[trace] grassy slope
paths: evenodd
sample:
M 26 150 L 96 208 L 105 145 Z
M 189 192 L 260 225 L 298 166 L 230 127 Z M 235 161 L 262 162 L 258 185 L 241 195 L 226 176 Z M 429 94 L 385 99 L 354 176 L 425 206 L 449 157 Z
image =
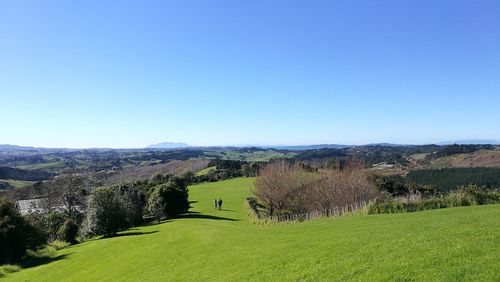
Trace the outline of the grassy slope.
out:
M 248 222 L 243 200 L 248 193 L 253 179 L 236 179 L 228 181 L 191 187 L 191 199 L 195 201 L 193 210 L 200 213 L 190 218 L 182 218 L 155 225 L 138 228 L 127 232 L 146 233 L 141 235 L 134 235 L 91 241 L 59 251 L 57 255 L 63 258 L 44 265 L 23 270 L 6 276 L 7 280 L 19 281 L 26 280 L 164 280 L 307 280 L 345 280 L 349 279 L 370 281 L 377 280 L 455 280 L 499 281 L 500 241 L 500 205 L 446 209 L 408 214 L 355 216 L 268 227 L 259 227 Z M 224 211 L 213 211 L 212 200 L 221 196 L 224 201 Z
M 432 168 L 459 167 L 500 167 L 500 152 L 497 148 L 496 150 L 481 150 L 466 154 L 461 154 L 444 157 L 437 159 L 432 161 Z
M 211 167 L 204 168 L 204 169 L 200 171 L 195 174 L 197 176 L 202 176 L 208 174 L 208 172 L 212 171 L 210 170 L 215 170 L 216 168 L 216 166 L 209 166 Z

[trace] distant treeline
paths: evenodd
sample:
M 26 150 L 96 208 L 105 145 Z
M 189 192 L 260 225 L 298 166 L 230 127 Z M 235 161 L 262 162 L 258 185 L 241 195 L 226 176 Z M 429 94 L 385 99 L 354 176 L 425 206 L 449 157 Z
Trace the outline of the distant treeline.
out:
M 422 185 L 431 185 L 442 191 L 448 191 L 456 189 L 458 187 L 473 184 L 491 189 L 500 188 L 500 168 L 448 168 L 444 169 L 430 169 L 411 171 L 406 177 L 406 181 Z
M 38 181 L 45 180 L 53 176 L 52 174 L 45 171 L 35 170 L 27 170 L 15 168 L 7 167 L 0 167 L 0 179 L 10 179 L 30 181 Z
M 392 163 L 398 163 L 404 165 L 408 163 L 406 157 L 414 154 L 425 153 L 431 153 L 442 148 L 436 145 L 403 146 L 363 146 L 348 148 L 337 149 L 333 148 L 303 151 L 293 158 L 296 160 L 309 162 L 320 161 L 333 164 L 354 158 L 363 160 L 367 166 L 374 164 L 383 162 Z

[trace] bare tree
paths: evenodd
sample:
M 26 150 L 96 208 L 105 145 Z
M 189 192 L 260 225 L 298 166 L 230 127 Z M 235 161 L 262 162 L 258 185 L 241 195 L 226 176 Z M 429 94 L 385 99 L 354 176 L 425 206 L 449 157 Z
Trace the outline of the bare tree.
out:
M 68 218 L 75 219 L 87 203 L 86 202 L 86 197 L 89 193 L 90 184 L 90 180 L 87 176 L 79 174 L 69 173 L 58 176 L 44 184 L 47 196 L 46 201 L 46 206 L 49 211 L 56 209 L 61 210 Z
M 311 172 L 310 170 L 306 171 L 303 166 L 297 165 L 291 165 L 283 161 L 274 162 L 269 164 L 260 171 L 260 176 L 257 178 L 253 192 L 257 197 L 261 203 L 267 210 L 269 215 L 284 214 L 295 214 L 316 211 L 327 211 L 337 207 L 357 204 L 368 201 L 374 198 L 376 191 L 370 173 L 366 170 L 362 161 L 356 160 L 351 160 L 342 167 L 338 165 L 332 168 L 324 170 Z

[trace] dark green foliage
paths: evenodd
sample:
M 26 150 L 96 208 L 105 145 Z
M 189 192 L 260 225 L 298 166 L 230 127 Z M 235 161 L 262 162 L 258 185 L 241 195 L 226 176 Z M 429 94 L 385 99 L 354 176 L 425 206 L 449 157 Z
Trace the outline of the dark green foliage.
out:
M 430 153 L 441 148 L 438 146 L 434 145 L 412 146 L 368 145 L 366 146 L 361 146 L 338 149 L 334 148 L 310 150 L 299 153 L 299 154 L 293 158 L 300 161 L 318 162 L 319 161 L 328 163 L 330 167 L 340 165 L 342 167 L 346 160 L 354 158 L 363 160 L 366 165 L 369 166 L 373 164 L 384 162 L 389 163 L 398 163 L 404 165 L 408 163 L 406 157 L 414 154 L 423 153 Z
M 151 215 L 156 219 L 159 224 L 161 220 L 165 215 L 166 205 L 167 205 L 166 201 L 162 195 L 162 191 L 160 187 L 161 186 L 157 186 L 152 189 L 152 191 L 149 196 L 148 201 L 148 210 Z
M 44 171 L 38 170 L 28 170 L 16 168 L 8 167 L 0 167 L 0 179 L 11 179 L 31 181 L 36 181 L 45 180 L 53 176 L 52 174 Z
M 143 216 L 145 204 L 145 196 L 143 192 L 140 187 L 132 185 L 123 185 L 115 187 L 118 191 L 119 195 L 123 201 L 128 211 L 129 218 L 127 219 L 131 226 L 135 226 L 140 225 L 143 221 Z
M 368 214 L 395 213 L 400 213 L 420 211 L 432 209 L 476 205 L 495 204 L 500 202 L 500 192 L 496 191 L 489 191 L 474 185 L 463 187 L 455 191 L 443 196 L 438 196 L 430 198 L 411 201 L 396 201 L 389 197 L 371 204 L 368 209 Z
M 30 224 L 36 227 L 41 231 L 40 235 L 45 237 L 49 241 L 55 241 L 58 237 L 58 232 L 60 228 L 63 224 L 65 222 L 66 218 L 64 214 L 60 212 L 49 212 L 45 213 L 32 213 L 25 216 L 26 220 L 30 221 Z
M 458 187 L 473 184 L 491 189 L 496 188 L 500 188 L 500 169 L 496 168 L 448 168 L 444 169 L 431 169 L 412 171 L 406 176 L 407 181 L 422 185 L 431 185 L 442 191 L 450 191 Z
M 375 181 L 380 191 L 387 192 L 393 196 L 403 196 L 409 194 L 418 194 L 422 196 L 427 197 L 432 196 L 438 194 L 438 190 L 431 185 L 425 185 L 408 182 L 404 177 L 398 176 L 375 176 Z
M 0 264 L 18 262 L 26 253 L 27 249 L 36 249 L 46 243 L 43 236 L 40 236 L 41 231 L 27 222 L 17 211 L 13 204 L 4 199 L 0 198 Z
M 177 178 L 175 178 L 167 183 L 161 184 L 154 187 L 148 199 L 148 209 L 153 216 L 159 221 L 164 215 L 168 218 L 174 217 L 180 214 L 187 212 L 189 208 L 188 195 L 188 190 L 184 180 Z
M 73 244 L 77 243 L 76 237 L 77 238 L 79 227 L 74 220 L 69 219 L 65 219 L 67 220 L 63 224 L 58 231 L 58 238 L 63 241 Z
M 144 190 L 148 189 L 148 183 L 136 183 L 124 185 L 102 188 L 97 188 L 94 192 L 87 210 L 84 226 L 82 233 L 85 236 L 99 235 L 110 236 L 114 235 L 119 231 L 126 228 L 139 225 L 143 222 L 143 217 L 146 200 L 146 196 Z
M 241 169 L 241 165 L 246 162 L 244 162 L 232 160 L 228 160 L 216 159 L 212 161 L 211 161 L 208 166 L 216 166 L 216 169 L 219 170 L 239 170 Z

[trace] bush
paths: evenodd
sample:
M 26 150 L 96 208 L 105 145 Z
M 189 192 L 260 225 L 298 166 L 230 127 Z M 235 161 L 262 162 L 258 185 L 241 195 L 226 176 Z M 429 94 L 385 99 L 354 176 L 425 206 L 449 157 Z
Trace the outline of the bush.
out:
M 78 234 L 79 228 L 75 221 L 71 219 L 67 219 L 64 223 L 60 228 L 58 232 L 58 236 L 60 240 L 67 242 L 71 244 L 76 244 L 77 242 L 76 238 Z
M 188 191 L 186 184 L 180 179 L 175 178 L 171 181 L 160 185 L 154 186 L 148 200 L 148 210 L 159 222 L 164 215 L 168 218 L 177 216 L 178 215 L 187 212 L 189 208 Z
M 25 216 L 25 218 L 30 224 L 34 226 L 41 231 L 41 235 L 45 237 L 47 241 L 55 241 L 58 237 L 58 232 L 60 228 L 65 222 L 65 215 L 60 212 L 50 212 L 46 213 L 36 212 L 35 213 L 31 213 Z
M 17 211 L 14 205 L 6 200 L 0 198 L 0 264 L 18 262 L 26 253 L 27 249 L 36 249 L 43 245 L 46 241 L 44 236 L 40 236 L 42 232 L 25 220 Z
M 368 210 L 368 214 L 397 213 L 412 212 L 419 211 L 451 207 L 491 204 L 500 203 L 500 193 L 495 191 L 489 191 L 483 188 L 473 185 L 465 187 L 462 187 L 455 191 L 443 196 L 438 196 L 431 198 L 405 202 L 395 200 L 391 198 L 377 201 L 369 205 Z

